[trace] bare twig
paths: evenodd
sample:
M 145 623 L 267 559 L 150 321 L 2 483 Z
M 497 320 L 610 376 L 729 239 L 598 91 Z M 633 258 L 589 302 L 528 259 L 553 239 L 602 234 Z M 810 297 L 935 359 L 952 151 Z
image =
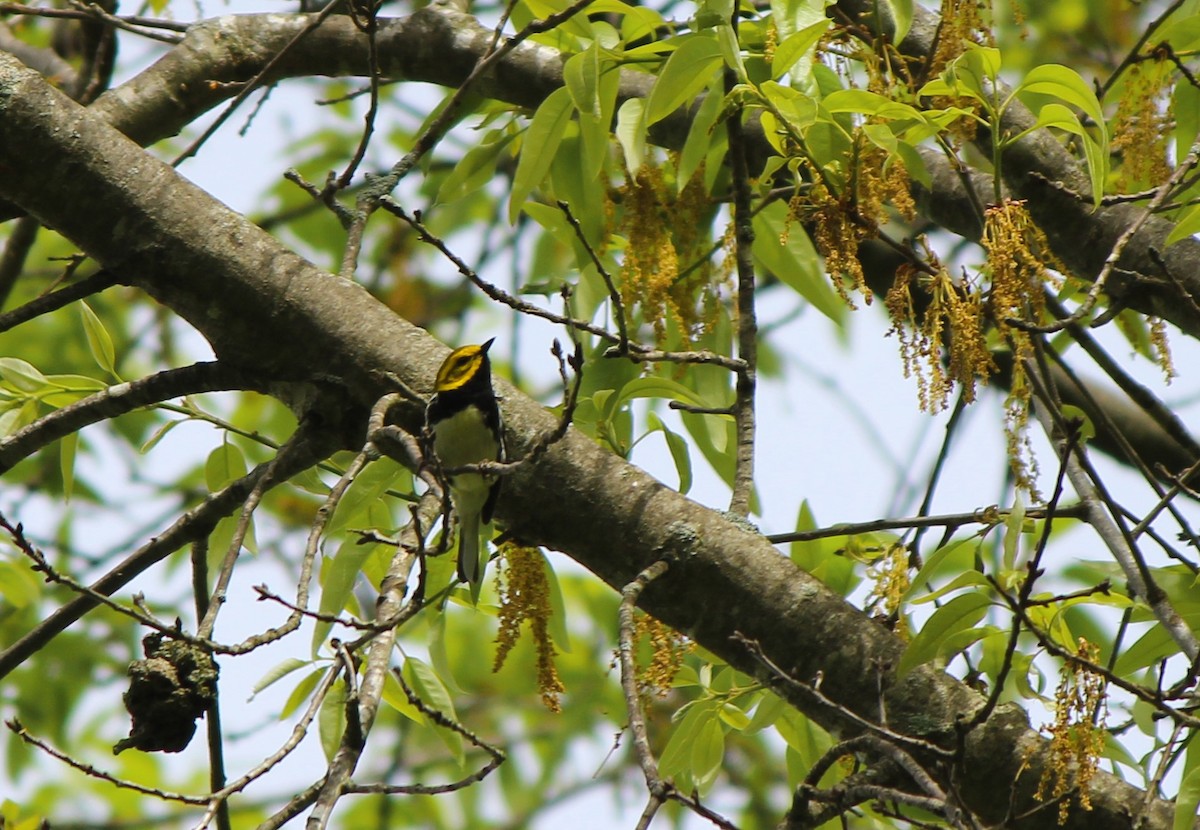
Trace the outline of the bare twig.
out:
M 296 45 L 316 29 L 344 4 L 340 0 L 336 0 L 327 5 L 273 57 L 269 60 L 255 76 L 246 82 L 214 122 L 178 156 L 171 163 L 174 168 L 196 154 L 203 145 L 225 122 L 249 95 L 257 89 L 262 82 Z
M 242 503 L 257 483 L 270 472 L 273 477 L 272 484 L 279 483 L 325 457 L 335 449 L 336 438 L 321 431 L 306 432 L 305 440 L 290 453 L 285 463 L 273 466 L 271 462 L 260 464 L 244 476 L 230 483 L 178 518 L 172 525 L 139 548 L 90 586 L 90 591 L 108 596 L 123 587 L 143 572 L 181 547 L 207 536 L 220 520 Z M 29 632 L 0 653 L 0 679 L 5 676 L 48 642 L 100 603 L 90 594 L 79 596 L 59 608 Z
M 208 800 L 201 796 L 191 796 L 148 787 L 118 778 L 91 765 L 76 760 L 70 756 L 31 734 L 17 718 L 4 721 L 6 726 L 25 742 L 40 749 L 47 754 L 90 777 L 104 781 L 122 789 L 126 789 L 167 801 L 175 801 L 193 805 L 204 805 Z
M 63 307 L 83 298 L 102 291 L 118 283 L 116 276 L 107 270 L 101 270 L 77 282 L 43 295 L 19 307 L 0 315 L 0 332 L 7 331 L 25 322 Z
M 1131 592 L 1150 606 L 1156 618 L 1191 662 L 1195 663 L 1200 654 L 1200 643 L 1161 589 L 1155 583 L 1150 571 L 1133 541 L 1104 506 L 1103 485 L 1088 461 L 1085 447 L 1076 444 L 1066 462 L 1066 472 L 1085 511 L 1085 519 L 1092 527 L 1120 566 L 1129 582 Z M 1070 431 L 1062 422 L 1051 391 L 1046 387 L 1040 367 L 1027 360 L 1026 372 L 1038 397 L 1046 405 L 1034 406 L 1034 412 L 1051 443 L 1060 450 L 1065 444 Z
M 242 389 L 261 390 L 265 385 L 259 376 L 216 362 L 207 362 L 165 371 L 134 381 L 117 384 L 54 411 L 0 440 L 0 474 L 39 449 L 89 425 L 124 414 L 145 406 L 181 396 L 203 392 Z
M 739 103 L 726 120 L 733 201 L 732 211 L 735 234 L 735 258 L 737 274 L 737 294 L 738 356 L 743 368 L 736 374 L 733 410 L 736 436 L 735 464 L 729 511 L 743 517 L 749 515 L 754 488 L 755 442 L 756 422 L 755 404 L 757 377 L 757 345 L 758 333 L 755 298 L 756 282 L 752 249 L 755 235 L 753 230 L 750 179 L 743 123 L 743 109 Z M 725 91 L 728 96 L 739 81 L 734 69 L 726 67 L 724 74 Z M 736 6 L 729 21 L 736 37 L 739 11 Z
M 806 541 L 824 538 L 853 535 L 893 529 L 906 529 L 926 527 L 945 527 L 953 529 L 969 524 L 981 524 L 989 526 L 1000 524 L 1012 512 L 993 506 L 966 513 L 875 520 L 859 523 L 845 523 L 812 530 L 769 535 L 766 539 L 775 544 Z M 1083 518 L 1085 511 L 1081 505 L 1070 505 L 1054 508 L 1053 515 L 1059 518 Z M 1032 507 L 1025 510 L 1026 517 L 1034 519 L 1046 518 L 1051 513 L 1047 507 Z
M 629 343 L 626 314 L 620 292 L 616 287 L 612 276 L 591 244 L 567 202 L 559 200 L 557 204 L 567 219 L 580 243 L 588 254 L 607 287 L 612 305 L 612 315 L 618 330 L 618 339 L 617 350 L 618 356 L 625 356 L 629 350 Z

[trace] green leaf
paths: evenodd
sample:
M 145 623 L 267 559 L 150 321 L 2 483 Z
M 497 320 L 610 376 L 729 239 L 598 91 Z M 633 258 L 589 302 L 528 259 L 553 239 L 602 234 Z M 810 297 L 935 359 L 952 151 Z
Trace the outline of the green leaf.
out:
M 827 0 L 771 0 L 770 9 L 780 40 L 785 41 L 796 33 L 821 24 L 829 25 L 830 21 L 826 17 L 824 8 L 830 4 Z
M 452 719 L 458 720 L 450 695 L 438 676 L 429 665 L 412 656 L 405 659 L 403 670 L 406 681 L 421 700 L 433 709 Z M 453 755 L 460 766 L 464 763 L 465 755 L 462 737 L 456 732 L 442 728 L 436 728 L 437 734 Z
M 1040 108 L 1036 125 L 1009 140 L 1013 141 L 1039 127 L 1053 127 L 1079 136 L 1082 140 L 1094 204 L 1098 206 L 1102 198 L 1110 164 L 1109 160 L 1107 134 L 1102 123 L 1097 128 L 1100 134 L 1099 142 L 1089 130 L 1084 128 L 1073 111 L 1064 105 L 1051 102 Z
M 387 490 L 397 484 L 407 484 L 411 474 L 397 462 L 387 457 L 382 457 L 364 468 L 347 489 L 338 503 L 326 529 L 326 535 L 332 535 L 352 526 L 365 526 L 369 523 L 364 517 L 367 510 L 382 498 Z
M 382 693 L 382 699 L 389 706 L 413 722 L 423 725 L 427 725 L 428 721 L 423 713 L 414 705 L 410 701 L 401 686 L 399 681 L 392 672 L 387 672 L 384 679 L 384 687 Z
M 345 726 L 346 687 L 344 679 L 339 677 L 333 684 L 320 706 L 318 714 L 318 729 L 321 746 L 327 760 L 331 760 L 337 752 Z
M 1176 158 L 1186 158 L 1198 132 L 1200 132 L 1200 89 L 1189 83 L 1175 84 L 1172 111 L 1175 117 L 1174 133 Z M 1194 18 L 1200 30 L 1200 14 Z
M 948 644 L 955 635 L 973 630 L 981 636 L 986 633 L 975 629 L 979 622 L 984 618 L 991 603 L 990 598 L 984 594 L 976 592 L 955 597 L 935 612 L 907 646 L 897 668 L 898 673 L 901 677 L 918 666 L 945 655 Z
M 710 717 L 701 724 L 692 744 L 691 759 L 691 766 L 696 788 L 702 796 L 709 791 L 721 770 L 725 745 L 725 734 L 718 718 Z
M 112 338 L 99 318 L 86 302 L 80 300 L 80 308 L 85 334 L 89 349 L 93 358 L 99 366 L 115 378 L 120 379 L 115 368 L 115 351 Z
M 692 470 L 688 445 L 683 437 L 670 430 L 654 412 L 649 412 L 647 418 L 650 430 L 657 430 L 662 432 L 679 477 L 679 492 L 684 495 L 689 491 L 692 483 Z
M 741 731 L 745 730 L 751 724 L 751 718 L 746 712 L 736 705 L 730 702 L 726 702 L 721 704 L 718 710 L 718 715 L 721 721 L 732 728 Z
M 287 658 L 270 669 L 253 685 L 252 690 L 254 695 L 266 689 L 279 680 L 295 671 L 311 665 L 311 661 L 302 660 L 298 658 Z
M 216 492 L 237 479 L 245 475 L 247 471 L 246 461 L 240 449 L 229 441 L 224 441 L 213 450 L 206 459 L 205 468 L 205 482 L 210 492 Z
M 820 258 L 803 227 L 794 221 L 789 224 L 786 204 L 776 200 L 752 218 L 755 237 L 752 253 L 759 264 L 795 291 L 825 316 L 840 326 L 845 320 L 847 308 L 826 277 Z
M 721 50 L 722 58 L 726 67 L 733 70 L 739 83 L 745 84 L 749 82 L 747 71 L 742 57 L 740 45 L 737 34 L 727 21 L 723 21 L 715 29 L 718 44 Z
M 589 48 L 567 59 L 563 67 L 563 80 L 573 102 L 580 115 L 587 115 L 598 119 L 602 113 L 599 92 L 600 63 L 598 45 L 594 43 Z
M 1090 85 L 1076 72 L 1068 67 L 1057 64 L 1043 64 L 1030 70 L 1015 89 L 1014 93 L 1029 92 L 1053 96 L 1082 110 L 1094 124 L 1103 125 L 1105 121 L 1103 109 Z
M 892 42 L 898 44 L 906 37 L 911 26 L 914 13 L 914 7 L 913 0 L 885 0 L 890 8 L 893 27 Z
M 861 89 L 843 89 L 832 92 L 821 101 L 821 107 L 832 113 L 859 113 L 880 118 L 920 121 L 924 119 L 922 114 L 913 107 L 876 93 Z
M 944 586 L 911 600 L 911 604 L 919 605 L 931 602 L 947 594 L 969 587 L 983 587 L 988 585 L 986 578 L 983 574 L 973 568 L 969 567 Z
M 60 469 L 63 481 L 63 495 L 64 501 L 70 501 L 75 481 L 74 469 L 79 439 L 79 432 L 67 434 L 60 442 Z
M 626 169 L 631 175 L 636 174 L 644 164 L 646 135 L 643 123 L 644 99 L 638 98 L 630 98 L 623 103 L 618 111 L 618 118 L 615 133 L 622 150 Z
M 1180 241 L 1191 237 L 1195 234 L 1200 232 L 1200 205 L 1196 205 L 1181 213 L 1174 227 L 1166 238 L 1165 245 L 1169 246 Z
M 641 398 L 655 398 L 681 401 L 698 407 L 716 408 L 724 405 L 723 401 L 708 401 L 695 391 L 674 380 L 656 376 L 637 377 L 625 384 L 616 397 L 610 399 L 610 413 L 632 399 Z
M 1025 510 L 1023 501 L 1018 494 L 1011 509 L 1004 522 L 1003 549 L 1003 565 L 1005 570 L 1010 570 L 1014 567 L 1018 551 L 1021 535 L 1025 529 Z
M 747 734 L 752 734 L 774 725 L 788 705 L 781 697 L 769 691 L 762 695 L 755 707 L 750 721 L 742 731 Z
M 42 583 L 35 575 L 31 569 L 15 561 L 0 560 L 0 596 L 9 607 L 19 609 L 29 607 L 42 596 Z
M 671 729 L 670 736 L 659 760 L 659 772 L 664 778 L 672 776 L 682 779 L 691 778 L 693 769 L 695 744 L 705 724 L 715 721 L 714 704 L 710 701 L 692 703 L 681 710 L 683 716 Z
M 1084 410 L 1076 406 L 1070 405 L 1062 405 L 1061 412 L 1064 419 L 1067 423 L 1076 422 L 1079 424 L 1079 441 L 1085 444 L 1095 438 L 1096 432 L 1095 426 L 1091 419 Z
M 428 640 L 428 651 L 431 665 L 449 692 L 461 694 L 463 690 L 458 684 L 455 678 L 447 641 L 447 629 L 448 615 L 444 613 L 434 614 L 433 619 L 428 622 L 430 633 Z M 447 562 L 437 568 L 429 566 L 428 580 L 434 585 L 448 585 L 452 578 L 451 574 L 456 567 Z M 440 577 L 436 572 L 439 568 L 444 572 Z M 450 557 L 441 557 L 447 561 Z
M 612 65 L 606 66 L 601 59 L 601 48 L 595 41 L 588 49 L 569 58 L 564 66 L 564 81 L 578 112 L 582 145 L 580 174 L 585 181 L 595 181 L 600 174 L 609 149 L 610 131 L 619 85 L 619 73 Z
M 322 668 L 316 670 L 305 676 L 291 692 L 280 713 L 280 719 L 283 720 L 289 717 L 310 697 L 325 673 L 326 669 Z
M 493 178 L 499 157 L 515 137 L 507 132 L 496 130 L 483 140 L 468 150 L 441 183 L 435 200 L 443 204 L 450 203 L 477 191 Z
M 679 158 L 676 181 L 677 190 L 681 192 L 705 159 L 711 147 L 723 141 L 726 135 L 723 130 L 718 134 L 712 133 L 721 109 L 723 95 L 718 92 L 718 85 L 710 86 L 690 126 L 688 135 Z
M 759 88 L 760 93 L 775 109 L 780 117 L 784 119 L 792 132 L 802 133 L 817 120 L 817 105 L 813 97 L 773 81 L 769 80 L 762 83 Z M 768 137 L 776 131 L 768 131 Z
M 1200 807 L 1200 740 L 1193 734 L 1188 745 L 1182 770 L 1179 790 L 1177 795 L 1173 823 L 1173 830 L 1191 830 L 1194 826 L 1198 807 Z
M 574 110 L 570 94 L 566 87 L 560 87 L 548 96 L 537 109 L 529 126 L 525 132 L 509 201 L 509 221 L 514 223 L 525 200 L 545 179 Z
M 340 614 L 347 606 L 365 560 L 382 545 L 359 544 L 358 539 L 349 539 L 340 545 L 332 559 L 327 562 L 321 573 L 321 595 L 319 609 L 320 614 L 332 616 Z M 333 626 L 332 622 L 317 620 L 314 627 L 310 650 L 315 658 Z
M 706 34 L 686 36 L 667 60 L 646 102 L 646 127 L 666 117 L 693 98 L 714 80 L 713 75 L 723 62 L 721 45 L 715 37 Z
M 801 58 L 811 57 L 816 45 L 832 24 L 831 20 L 823 18 L 785 37 L 776 49 L 771 64 L 772 78 L 776 80 L 791 70 Z M 795 73 L 793 80 L 799 83 L 811 76 L 811 67 L 805 66 Z
M 28 362 L 18 358 L 5 357 L 0 359 L 0 378 L 10 384 L 18 391 L 33 393 L 41 391 L 47 384 L 47 379 L 43 374 Z
M 187 419 L 179 419 L 175 420 L 169 420 L 156 429 L 149 439 L 139 448 L 139 453 L 144 455 L 152 449 L 175 427 L 181 423 L 185 423 Z
M 789 557 L 796 565 L 820 580 L 833 590 L 846 597 L 858 584 L 860 579 L 855 570 L 854 563 L 838 553 L 847 537 L 841 536 L 790 543 Z M 798 513 L 795 528 L 797 532 L 816 529 L 817 523 L 807 500 L 802 500 Z

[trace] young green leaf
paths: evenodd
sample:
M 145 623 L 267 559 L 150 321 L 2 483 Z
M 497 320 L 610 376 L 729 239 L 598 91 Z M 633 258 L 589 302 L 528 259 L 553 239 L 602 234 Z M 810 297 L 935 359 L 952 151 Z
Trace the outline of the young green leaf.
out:
M 714 74 L 723 62 L 721 46 L 716 37 L 708 34 L 699 34 L 686 37 L 667 60 L 646 102 L 646 127 L 666 117 L 690 100 L 713 81 Z
M 650 430 L 657 430 L 662 432 L 679 477 L 679 492 L 684 495 L 689 491 L 692 483 L 692 470 L 688 445 L 685 439 L 668 428 L 655 412 L 648 412 L 647 419 Z
M 897 667 L 898 675 L 903 676 L 916 667 L 947 654 L 947 648 L 955 636 L 963 632 L 971 632 L 986 615 L 991 599 L 983 593 L 971 592 L 954 598 L 935 612 L 908 645 Z M 986 633 L 979 630 L 978 634 L 981 638 Z
M 115 351 L 112 339 L 110 335 L 99 318 L 86 302 L 80 300 L 80 308 L 86 339 L 93 358 L 100 367 L 115 378 L 120 379 L 115 368 Z
M 545 179 L 574 110 L 569 91 L 566 87 L 561 87 L 549 95 L 537 109 L 529 126 L 525 132 L 509 202 L 509 221 L 514 222 L 525 200 Z

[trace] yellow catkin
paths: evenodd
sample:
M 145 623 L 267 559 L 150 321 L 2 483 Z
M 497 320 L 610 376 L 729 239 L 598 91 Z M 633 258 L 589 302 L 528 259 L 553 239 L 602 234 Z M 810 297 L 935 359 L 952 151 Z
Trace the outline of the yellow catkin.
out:
M 812 184 L 803 192 L 798 192 L 789 202 L 789 219 L 811 224 L 813 243 L 825 261 L 825 268 L 840 296 L 852 308 L 856 308 L 850 294 L 857 291 L 869 305 L 874 297 L 866 284 L 865 274 L 858 256 L 858 247 L 861 242 L 876 235 L 889 216 L 889 208 L 893 208 L 907 219 L 915 216 L 915 207 L 910 197 L 908 174 L 902 162 L 869 141 L 859 132 L 854 137 L 846 182 L 836 185 L 822 177 L 810 163 L 802 162 L 811 174 Z M 841 188 L 836 193 L 831 187 Z
M 986 210 L 982 242 L 987 254 L 985 272 L 992 280 L 986 311 L 999 332 L 1009 344 L 1013 355 L 1013 378 L 1006 405 L 1005 424 L 1010 465 L 1018 486 L 1040 501 L 1037 489 L 1037 465 L 1032 453 L 1027 433 L 1032 388 L 1025 377 L 1025 363 L 1033 357 L 1033 345 L 1028 332 L 1012 324 L 1013 320 L 1041 324 L 1045 310 L 1045 291 L 1047 286 L 1057 287 L 1062 283 L 1049 269 L 1066 270 L 1051 252 L 1046 238 L 1030 217 L 1022 201 L 1006 200 Z
M 645 166 L 622 187 L 621 196 L 625 209 L 622 226 L 627 242 L 621 280 L 623 300 L 628 308 L 639 307 L 645 320 L 651 321 L 659 344 L 665 340 L 668 319 L 675 324 L 687 345 L 708 331 L 716 319 L 710 295 L 718 290 L 719 281 L 714 282 L 712 261 L 709 255 L 712 202 L 705 189 L 703 171 L 698 171 L 678 195 L 665 179 L 662 168 Z
M 887 616 L 896 618 L 896 626 L 894 632 L 903 640 L 909 640 L 907 620 L 900 612 L 902 598 L 911 585 L 909 574 L 909 553 L 907 547 L 900 543 L 893 543 L 887 553 L 867 568 L 867 576 L 874 584 L 867 598 L 867 605 L 875 601 Z
M 1106 693 L 1106 680 L 1087 664 L 1096 664 L 1099 654 L 1098 648 L 1080 637 L 1077 651 L 1078 659 L 1068 659 L 1063 666 L 1055 697 L 1055 721 L 1048 727 L 1051 734 L 1049 755 L 1035 795 L 1040 800 L 1059 799 L 1058 824 L 1063 825 L 1067 821 L 1072 801 L 1071 793 L 1081 809 L 1091 811 L 1089 785 L 1097 770 L 1105 745 Z
M 645 694 L 663 697 L 668 693 L 685 657 L 693 648 L 692 644 L 676 631 L 650 615 L 642 613 L 635 616 L 635 642 L 647 641 L 652 655 L 647 664 L 639 668 L 637 677 L 638 687 Z
M 967 279 L 955 282 L 928 249 L 925 258 L 937 271 L 932 276 L 918 271 L 914 265 L 906 264 L 899 269 L 884 302 L 894 325 L 888 333 L 897 335 L 905 376 L 916 378 L 921 409 L 932 414 L 943 411 L 956 384 L 961 388 L 965 403 L 975 400 L 978 383 L 986 383 L 996 368 L 986 341 L 985 328 L 984 299 L 981 290 Z M 915 286 L 928 302 L 919 320 L 914 307 L 913 292 Z M 948 360 L 943 363 L 943 348 L 948 352 Z
M 1120 189 L 1131 190 L 1151 187 L 1166 181 L 1172 173 L 1168 160 L 1174 121 L 1169 92 L 1172 66 L 1164 56 L 1135 65 L 1129 69 L 1114 120 L 1111 149 L 1121 154 L 1122 162 L 1118 172 L 1117 185 Z
M 545 561 L 538 549 L 510 543 L 501 544 L 501 563 L 497 579 L 500 603 L 499 624 L 496 639 L 497 649 L 492 671 L 500 671 L 511 649 L 518 643 L 523 622 L 528 621 L 536 652 L 537 671 L 536 678 L 539 691 L 544 705 L 553 712 L 561 711 L 560 699 L 564 689 L 555 664 L 556 651 L 549 633 L 549 621 L 552 611 Z
M 1178 375 L 1173 362 L 1164 321 L 1160 318 L 1148 317 L 1150 337 L 1150 342 L 1156 361 L 1163 373 L 1165 382 L 1169 384 Z

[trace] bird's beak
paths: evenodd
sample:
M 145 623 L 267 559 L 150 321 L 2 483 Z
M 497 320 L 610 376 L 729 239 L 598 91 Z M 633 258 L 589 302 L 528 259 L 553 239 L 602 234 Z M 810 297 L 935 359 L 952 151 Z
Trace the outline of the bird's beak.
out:
M 495 338 L 490 338 L 480 346 L 481 351 L 486 354 L 494 341 Z

